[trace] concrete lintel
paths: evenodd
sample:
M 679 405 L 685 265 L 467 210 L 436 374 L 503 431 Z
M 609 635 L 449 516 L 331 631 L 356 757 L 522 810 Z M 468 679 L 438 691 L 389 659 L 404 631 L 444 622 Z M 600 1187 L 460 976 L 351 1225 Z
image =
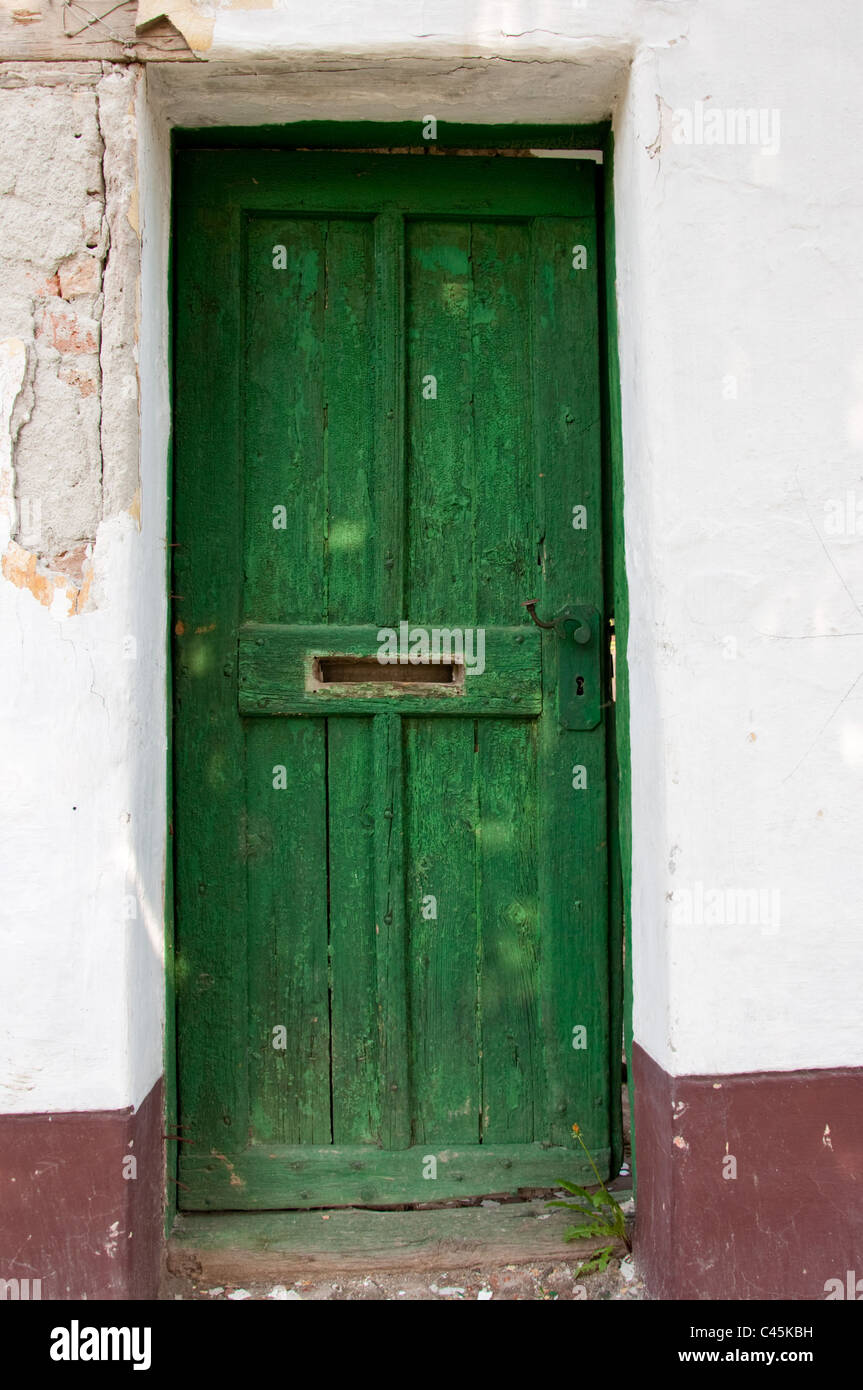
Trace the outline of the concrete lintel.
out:
M 353 58 L 324 53 L 287 62 L 220 65 L 216 81 L 211 65 L 184 66 L 181 73 L 171 64 L 150 67 L 150 96 L 172 126 L 272 125 L 305 120 L 421 121 L 428 113 L 452 122 L 497 124 L 520 123 L 558 123 L 588 124 L 608 119 L 619 104 L 632 59 L 630 46 L 613 44 L 569 60 L 544 62 L 539 68 L 533 61 L 492 56 L 463 58 L 388 56 Z

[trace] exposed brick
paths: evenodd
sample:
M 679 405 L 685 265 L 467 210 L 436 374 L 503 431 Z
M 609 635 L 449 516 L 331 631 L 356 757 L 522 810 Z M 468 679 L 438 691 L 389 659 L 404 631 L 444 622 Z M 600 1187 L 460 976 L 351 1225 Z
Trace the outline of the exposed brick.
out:
M 58 373 L 59 379 L 78 390 L 83 397 L 95 395 L 99 387 L 99 382 L 97 376 L 72 366 L 64 366 Z
M 101 265 L 96 257 L 82 254 L 68 259 L 59 267 L 59 281 L 62 298 L 68 300 L 77 296 L 98 294 L 101 286 Z
M 92 320 L 80 318 L 72 309 L 64 305 L 45 308 L 40 326 L 37 330 L 37 337 L 45 337 L 49 344 L 62 353 L 81 353 L 92 354 L 98 352 L 98 339 L 96 326 Z

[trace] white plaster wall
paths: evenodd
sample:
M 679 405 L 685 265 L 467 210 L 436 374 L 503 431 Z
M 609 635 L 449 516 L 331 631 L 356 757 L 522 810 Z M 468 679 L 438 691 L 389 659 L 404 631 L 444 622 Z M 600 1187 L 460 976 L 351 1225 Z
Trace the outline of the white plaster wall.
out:
M 122 1108 L 140 1103 L 162 1071 L 163 929 L 162 891 L 165 849 L 165 439 L 164 372 L 159 373 L 161 399 L 154 393 L 151 343 L 155 304 L 148 310 L 141 375 L 147 412 L 143 460 L 152 462 L 160 429 L 159 464 L 139 472 L 137 413 L 138 224 L 134 146 L 139 130 L 135 74 L 116 72 L 103 75 L 95 64 L 97 84 L 75 99 L 99 102 L 103 182 L 89 173 L 89 189 L 73 173 L 64 199 L 59 200 L 45 141 L 59 144 L 70 135 L 62 109 L 55 126 L 19 127 L 16 139 L 30 141 L 3 210 L 14 226 L 15 208 L 25 193 L 47 227 L 66 216 L 74 233 L 78 197 L 103 197 L 105 245 L 111 245 L 95 310 L 101 315 L 101 407 L 97 415 L 97 485 L 103 501 L 92 540 L 87 542 L 81 589 L 63 576 L 61 559 L 40 553 L 38 536 L 25 582 L 19 582 L 26 550 L 8 549 L 22 503 L 15 476 L 16 419 L 10 434 L 9 414 L 29 408 L 23 358 L 36 350 L 26 336 L 26 288 L 56 253 L 38 233 L 22 251 L 22 303 L 8 295 L 0 332 L 0 368 L 4 400 L 0 551 L 21 563 L 0 581 L 2 788 L 0 862 L 3 967 L 0 971 L 0 1110 L 24 1112 Z M 55 430 L 46 432 L 44 508 L 68 519 L 83 447 L 58 416 Z M 14 105 L 81 82 L 82 66 L 71 73 L 25 68 Z M 6 336 L 15 311 L 25 337 Z M 42 175 L 31 181 L 25 174 L 30 159 Z M 102 442 L 102 477 L 98 470 L 98 434 Z M 167 293 L 162 279 L 154 300 Z
M 141 323 L 139 343 L 139 371 L 141 414 L 140 456 L 142 548 L 132 596 L 134 629 L 142 634 L 146 660 L 137 665 L 135 703 L 142 726 L 142 759 L 136 771 L 139 815 L 134 844 L 141 870 L 140 895 L 143 906 L 143 929 L 134 934 L 130 970 L 130 1018 L 132 1094 L 136 1102 L 144 1098 L 164 1066 L 164 897 L 166 856 L 171 852 L 167 832 L 166 768 L 169 707 L 166 668 L 168 609 L 167 589 L 168 573 L 167 463 L 170 440 L 169 320 L 168 275 L 171 205 L 169 128 L 147 100 L 145 80 L 138 98 L 138 188 L 141 223 Z
M 319 58 L 329 63 L 346 55 L 381 59 L 443 57 L 458 61 L 480 56 L 514 64 L 585 60 L 585 101 L 589 90 L 597 87 L 596 117 L 603 117 L 602 94 L 587 68 L 606 63 L 615 54 L 626 54 L 632 42 L 665 42 L 683 32 L 694 0 L 489 0 L 381 0 L 372 7 L 359 7 L 354 0 L 341 0 L 316 9 L 300 0 L 277 0 L 271 5 L 249 6 L 238 0 L 195 5 L 189 0 L 179 0 L 167 10 L 199 57 L 215 62 L 270 61 L 277 57 Z M 139 0 L 139 13 L 156 14 L 163 0 Z
M 64 595 L 47 610 L 26 591 L 0 586 L 0 639 L 7 660 L 2 695 L 3 824 L 0 839 L 4 965 L 0 977 L 0 1110 L 27 1112 L 118 1108 L 139 1104 L 161 1072 L 162 972 L 162 881 L 165 833 L 164 718 L 164 599 L 155 587 L 146 613 L 141 580 L 147 563 L 162 562 L 162 546 L 152 555 L 134 520 L 126 514 L 101 523 L 93 553 L 97 609 L 70 617 Z M 130 636 L 137 643 L 137 660 L 126 658 Z
M 863 534 L 828 535 L 829 502 L 852 491 L 863 504 L 863 289 L 857 248 L 863 235 L 862 111 L 854 66 L 863 33 L 860 7 L 838 0 L 819 6 L 817 32 L 808 6 L 724 0 L 692 9 L 685 43 L 640 54 L 618 117 L 617 216 L 631 642 L 633 784 L 635 1036 L 665 1068 L 677 1074 L 861 1065 L 863 1050 L 859 999 L 863 965 L 858 863 L 863 804 Z M 779 109 L 780 151 L 772 156 L 748 147 L 674 143 L 671 112 L 709 97 L 715 106 Z M 703 891 L 758 889 L 767 895 L 769 922 L 681 921 L 700 883 Z M 726 398 L 729 376 L 737 377 L 737 398 Z
M 137 1107 L 160 1074 L 163 988 L 161 891 L 164 848 L 164 637 L 157 620 L 164 603 L 156 591 L 150 615 L 138 599 L 145 543 L 128 516 L 101 523 L 93 553 L 99 609 L 70 618 L 63 598 L 44 610 L 27 591 L 3 589 L 0 601 L 0 638 L 7 653 L 18 652 L 12 680 L 5 681 L 2 706 L 5 804 L 0 868 L 3 884 L 3 969 L 0 979 L 2 1030 L 0 1108 L 11 1113 Z M 137 660 L 126 658 L 129 636 L 137 643 Z M 127 916 L 133 899 L 137 917 Z

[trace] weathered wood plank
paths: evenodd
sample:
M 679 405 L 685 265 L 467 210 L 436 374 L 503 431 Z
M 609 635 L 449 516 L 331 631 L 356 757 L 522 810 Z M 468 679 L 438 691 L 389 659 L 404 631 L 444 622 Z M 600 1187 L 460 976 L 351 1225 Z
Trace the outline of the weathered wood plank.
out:
M 329 881 L 333 1136 L 335 1144 L 380 1143 L 381 1130 L 380 1046 L 376 957 L 379 939 L 375 930 L 375 769 L 372 719 L 363 720 L 330 718 L 328 722 Z
M 399 664 L 387 667 L 393 682 L 391 688 L 374 683 L 306 688 L 313 681 L 313 658 L 328 654 L 374 657 L 379 650 L 378 629 L 366 627 L 284 626 L 273 624 L 247 624 L 239 635 L 239 708 L 241 715 L 320 715 L 324 710 L 340 715 L 364 716 L 397 708 L 403 714 L 467 717 L 509 714 L 513 718 L 529 717 L 541 711 L 541 647 L 539 631 L 517 628 L 485 628 L 485 671 L 467 674 L 460 685 L 399 686 Z
M 231 204 L 255 213 L 271 213 L 276 206 L 298 213 L 331 213 L 336 206 L 340 213 L 378 215 L 383 208 L 412 216 L 458 215 L 476 219 L 485 216 L 586 218 L 595 215 L 594 166 L 580 162 L 545 159 L 504 160 L 482 157 L 422 160 L 373 154 L 298 152 L 274 150 L 183 150 L 178 151 L 175 196 L 178 206 Z
M 174 694 L 174 768 L 177 793 L 173 820 L 176 898 L 176 980 L 183 1134 L 209 1146 L 242 1145 L 248 1132 L 248 1090 L 244 1050 L 248 1024 L 246 978 L 246 826 L 243 728 L 236 715 L 236 648 L 241 596 L 236 577 L 242 570 L 240 531 L 241 464 L 239 376 L 241 305 L 237 249 L 240 243 L 239 212 L 228 206 L 219 212 L 187 213 L 176 250 L 177 328 L 181 348 L 176 373 L 174 452 L 175 479 L 172 607 Z
M 532 502 L 532 483 L 535 470 L 531 400 L 532 373 L 550 371 L 553 364 L 537 361 L 530 352 L 530 228 L 526 222 L 474 222 L 472 229 L 471 256 L 472 285 L 471 306 L 472 403 L 475 469 L 472 559 L 475 621 L 480 624 L 510 624 L 526 618 L 521 602 L 534 596 L 538 535 Z
M 406 947 L 404 853 L 404 777 L 401 717 L 393 711 L 375 715 L 373 726 L 375 899 L 375 920 L 381 1111 L 381 1142 L 386 1149 L 406 1148 L 411 1138 L 411 1099 L 408 1057 L 408 1011 L 406 987 Z
M 547 1137 L 539 988 L 540 942 L 536 858 L 541 825 L 536 783 L 537 725 L 498 720 L 477 724 L 475 774 L 478 815 L 477 898 L 481 937 L 478 1010 L 481 1026 L 483 1144 L 529 1142 Z M 511 622 L 525 615 L 520 603 L 534 594 L 538 534 L 533 508 L 534 451 L 530 385 L 533 371 L 549 371 L 551 363 L 539 364 L 530 352 L 530 225 L 525 222 L 476 222 L 472 223 L 470 323 L 471 347 L 471 386 L 475 470 L 472 569 L 474 610 L 477 622 Z M 532 641 L 535 633 L 524 630 L 522 641 Z
M 560 677 L 560 636 L 544 632 L 543 677 L 546 710 L 541 737 L 544 822 L 540 863 L 543 1017 L 552 1141 L 565 1143 L 573 1122 L 578 1122 L 593 1153 L 609 1148 L 608 1045 L 607 881 L 604 723 L 589 732 L 562 732 L 556 718 Z M 534 223 L 533 270 L 533 347 L 539 361 L 565 363 L 567 369 L 536 373 L 534 388 L 538 474 L 538 507 L 544 536 L 539 594 L 541 614 L 554 614 L 570 603 L 589 603 L 602 610 L 601 482 L 597 264 L 594 220 L 542 218 Z M 575 246 L 585 246 L 586 266 L 574 268 Z
M 414 620 L 430 623 L 473 623 L 475 611 L 473 586 L 475 487 L 471 332 L 471 227 L 469 223 L 424 221 L 409 222 L 406 249 L 408 343 L 408 532 L 407 537 L 408 609 Z M 425 399 L 424 390 L 436 393 Z
M 191 1275 L 214 1285 L 379 1270 L 438 1270 L 563 1260 L 578 1265 L 605 1242 L 598 1239 L 566 1243 L 563 1236 L 572 1215 L 559 1209 L 548 1210 L 542 1200 L 504 1204 L 497 1209 L 476 1207 L 425 1211 L 381 1212 L 352 1208 L 333 1211 L 325 1223 L 317 1212 L 251 1214 L 185 1215 L 178 1219 L 168 1246 L 168 1267 L 172 1272 Z M 615 1253 L 623 1253 L 622 1241 Z
M 272 622 L 324 621 L 326 617 L 325 529 L 326 491 L 324 344 L 328 223 L 321 219 L 265 219 L 247 222 L 247 284 L 244 365 L 244 455 L 245 537 L 244 574 L 235 577 L 243 589 L 246 618 Z M 284 269 L 273 266 L 284 259 Z
M 479 806 L 479 896 L 482 942 L 479 990 L 482 1026 L 483 1110 L 482 1143 L 526 1143 L 547 1138 L 540 988 L 541 943 L 537 875 L 537 847 L 541 831 L 536 770 L 538 725 L 500 721 L 478 723 L 477 779 Z
M 492 151 L 499 157 L 523 159 L 533 149 L 601 151 L 606 145 L 611 130 L 608 121 L 587 125 L 512 124 L 506 125 L 461 124 L 443 120 L 438 121 L 436 148 L 431 152 L 427 142 L 419 145 L 417 121 L 387 122 L 362 121 L 354 123 L 331 121 L 301 121 L 285 125 L 208 127 L 206 134 L 207 149 L 260 147 L 263 142 L 268 149 L 291 149 L 342 150 L 348 146 L 370 149 L 400 149 L 427 155 L 451 150 Z M 178 147 L 189 148 L 201 144 L 200 131 L 180 129 L 176 133 Z
M 0 61 L 81 61 L 85 60 L 120 61 L 197 61 L 182 35 L 167 19 L 159 19 L 139 33 L 136 29 L 137 0 L 128 0 L 117 9 L 115 0 L 76 0 L 66 9 L 60 0 L 23 0 L 14 10 L 0 9 Z M 91 23 L 93 16 L 100 22 Z
M 375 332 L 373 361 L 371 367 L 375 396 L 374 515 L 373 528 L 377 585 L 372 604 L 367 609 L 367 616 L 374 616 L 381 625 L 394 626 L 406 615 L 405 572 L 405 434 L 404 217 L 391 208 L 377 215 L 374 225 L 374 266 Z
M 251 1128 L 258 1141 L 319 1144 L 331 1141 L 329 994 L 328 977 L 326 732 L 324 720 L 252 723 L 247 727 L 246 800 L 248 815 L 247 901 L 248 943 L 248 1022 L 245 1038 L 236 1038 L 238 1064 L 243 1066 L 248 1049 Z
M 328 226 L 323 350 L 324 402 L 322 425 L 327 504 L 322 526 L 326 549 L 326 616 L 330 624 L 363 623 L 375 615 L 375 581 L 380 561 L 377 552 L 376 531 L 380 523 L 374 477 L 378 412 L 369 361 L 374 359 L 375 300 L 367 291 L 373 275 L 374 232 L 370 220 L 331 220 Z
M 447 1146 L 424 1143 L 395 1151 L 380 1151 L 368 1146 L 255 1146 L 240 1152 L 196 1153 L 184 1144 L 180 1162 L 180 1178 L 188 1186 L 183 1205 L 190 1210 L 248 1210 L 324 1208 L 362 1204 L 382 1206 L 483 1195 L 514 1195 L 521 1190 L 554 1187 L 561 1178 L 586 1184 L 592 1177 L 589 1165 L 569 1148 L 532 1144 Z M 421 1175 L 429 1156 L 436 1158 L 436 1179 L 423 1180 Z M 608 1164 L 608 1149 L 593 1151 L 600 1171 Z
M 419 1142 L 455 1144 L 480 1143 L 480 1064 L 477 1003 L 478 941 L 475 874 L 474 725 L 472 720 L 447 721 L 406 719 L 408 877 L 410 910 L 409 991 L 411 1006 L 410 1035 L 414 1139 Z M 430 894 L 434 899 L 434 917 L 423 915 L 423 899 Z

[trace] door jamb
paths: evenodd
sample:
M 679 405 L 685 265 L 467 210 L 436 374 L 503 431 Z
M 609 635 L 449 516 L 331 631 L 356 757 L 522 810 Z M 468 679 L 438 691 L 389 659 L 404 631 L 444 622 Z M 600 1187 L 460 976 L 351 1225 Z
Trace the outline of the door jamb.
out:
M 398 149 L 422 158 L 446 151 L 590 150 L 600 156 L 596 166 L 599 250 L 603 524 L 603 555 L 606 632 L 613 616 L 616 651 L 616 702 L 609 706 L 607 757 L 609 913 L 610 1077 L 613 1097 L 619 1094 L 622 1076 L 620 1041 L 623 1034 L 630 1105 L 633 1192 L 637 1186 L 632 1063 L 631 840 L 631 782 L 627 642 L 629 613 L 623 505 L 623 463 L 615 265 L 613 134 L 610 122 L 581 125 L 470 125 L 440 121 L 436 141 L 423 144 L 417 122 L 380 123 L 328 121 L 245 127 L 174 128 L 171 133 L 173 189 L 173 156 L 179 149 L 250 148 L 325 150 Z M 165 877 L 165 958 L 166 980 L 165 1070 L 166 1167 L 165 1234 L 169 1235 L 177 1213 L 177 1043 L 175 977 L 172 719 L 167 728 L 167 803 L 168 847 Z M 174 245 L 173 214 L 168 281 L 171 362 L 171 403 L 173 408 L 174 324 Z M 611 1110 L 612 1170 L 622 1162 L 622 1117 L 617 1103 Z M 173 450 L 170 446 L 167 473 L 167 501 L 170 529 L 173 534 Z M 171 603 L 166 637 L 168 710 L 173 709 L 170 627 Z M 168 595 L 173 594 L 171 546 L 166 547 Z M 611 662 L 606 648 L 605 690 L 610 690 Z

